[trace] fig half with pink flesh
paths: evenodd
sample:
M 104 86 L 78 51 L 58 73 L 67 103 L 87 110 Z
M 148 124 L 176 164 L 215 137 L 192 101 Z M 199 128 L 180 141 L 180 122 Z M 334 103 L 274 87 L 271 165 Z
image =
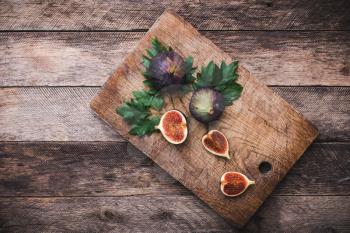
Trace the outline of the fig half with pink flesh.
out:
M 222 175 L 221 180 L 221 192 L 225 195 L 231 197 L 239 196 L 240 195 L 246 191 L 249 186 L 255 184 L 255 182 L 248 179 L 244 174 L 237 172 L 227 172 Z
M 224 157 L 230 159 L 229 152 L 229 144 L 227 139 L 225 135 L 221 132 L 217 130 L 210 130 L 207 134 L 202 137 L 202 143 L 206 150 L 218 156 Z
M 187 124 L 185 116 L 179 111 L 177 110 L 170 110 L 163 114 L 160 120 L 160 122 L 158 126 L 156 126 L 161 132 L 165 139 L 169 142 L 173 144 L 179 144 L 183 143 L 186 139 L 188 134 Z

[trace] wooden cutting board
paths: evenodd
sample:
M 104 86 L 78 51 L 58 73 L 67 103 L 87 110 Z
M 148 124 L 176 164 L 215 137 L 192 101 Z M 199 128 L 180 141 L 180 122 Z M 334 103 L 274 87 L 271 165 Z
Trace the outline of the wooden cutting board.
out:
M 117 132 L 134 145 L 221 215 L 234 224 L 239 227 L 243 226 L 255 212 L 319 133 L 310 123 L 286 102 L 265 85 L 260 83 L 242 65 L 238 69 L 239 77 L 238 82 L 244 87 L 241 98 L 225 109 L 224 113 L 220 120 L 210 125 L 210 128 L 221 130 L 227 135 L 230 145 L 230 150 L 233 155 L 231 160 L 226 160 L 208 153 L 201 144 L 201 138 L 207 131 L 206 127 L 199 123 L 191 117 L 188 108 L 191 93 L 181 98 L 175 98 L 173 104 L 167 100 L 162 112 L 175 108 L 185 113 L 188 118 L 189 126 L 189 137 L 183 145 L 174 145 L 167 143 L 160 133 L 156 133 L 140 138 L 128 134 L 129 127 L 115 111 L 123 102 L 130 99 L 133 91 L 142 89 L 144 77 L 140 74 L 144 69 L 141 63 L 141 56 L 150 45 L 151 38 L 155 37 L 172 48 L 184 57 L 192 55 L 194 59 L 194 65 L 199 67 L 213 60 L 218 64 L 223 60 L 230 62 L 231 58 L 209 40 L 203 36 L 188 23 L 171 11 L 165 11 L 140 41 L 132 52 L 128 54 L 122 63 L 104 85 L 101 90 L 91 101 L 91 107 L 100 117 L 114 128 Z M 256 182 L 256 186 L 251 186 L 244 194 L 238 197 L 230 198 L 223 195 L 220 191 L 220 179 L 223 173 L 229 171 L 240 171 Z

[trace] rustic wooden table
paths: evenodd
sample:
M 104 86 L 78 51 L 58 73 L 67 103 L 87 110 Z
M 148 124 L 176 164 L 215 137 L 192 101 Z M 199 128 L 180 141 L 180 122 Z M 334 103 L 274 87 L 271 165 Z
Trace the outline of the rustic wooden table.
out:
M 165 8 L 171 8 L 195 26 L 222 49 L 241 61 L 254 75 L 274 90 L 308 118 L 321 131 L 318 139 L 308 150 L 243 230 L 247 232 L 350 232 L 350 1 L 345 0 L 275 1 L 266 0 L 258 1 L 129 1 L 67 1 L 1 0 L 0 6 L 0 232 L 194 232 L 238 232 L 191 193 L 139 151 L 127 143 L 108 126 L 96 117 L 89 108 L 89 102 L 106 79 L 118 65 L 125 54 L 131 50 Z

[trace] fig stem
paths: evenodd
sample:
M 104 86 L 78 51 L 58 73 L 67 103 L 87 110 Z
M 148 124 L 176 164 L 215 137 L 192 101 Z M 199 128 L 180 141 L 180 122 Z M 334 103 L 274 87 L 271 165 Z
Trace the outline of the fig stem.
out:
M 211 135 L 208 135 L 209 129 L 209 124 L 207 123 L 205 124 L 206 132 L 208 133 L 206 133 L 211 140 Z
M 175 107 L 172 94 L 170 92 L 169 96 L 170 94 L 170 97 L 173 109 L 175 109 Z
M 248 181 L 248 185 L 254 185 L 255 183 L 255 181 L 249 180 Z

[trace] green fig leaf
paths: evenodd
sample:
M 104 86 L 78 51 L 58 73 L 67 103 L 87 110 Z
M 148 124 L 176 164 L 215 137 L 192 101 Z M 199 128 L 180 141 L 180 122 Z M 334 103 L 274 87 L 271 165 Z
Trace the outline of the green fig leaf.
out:
M 120 107 L 116 109 L 117 114 L 121 116 L 125 122 L 129 125 L 130 129 L 129 133 L 133 135 L 142 136 L 149 134 L 157 130 L 155 126 L 159 124 L 160 118 L 159 116 L 152 116 L 151 112 L 151 108 L 157 111 L 161 110 L 164 104 L 164 99 L 159 90 L 157 90 L 151 81 L 151 75 L 149 71 L 153 57 L 157 56 L 158 53 L 163 52 L 172 51 L 172 48 L 162 44 L 156 37 L 151 39 L 152 48 L 146 49 L 146 54 L 142 56 L 142 60 L 141 62 L 146 69 L 142 74 L 145 78 L 143 82 L 146 87 L 147 85 L 147 90 L 136 91 L 132 92 L 133 96 L 129 101 L 123 103 Z M 197 68 L 193 67 L 193 58 L 190 56 L 184 60 L 185 66 L 185 76 L 184 85 L 178 88 L 178 92 L 187 92 L 191 90 L 191 86 L 195 79 L 193 76 Z
M 232 105 L 233 101 L 239 98 L 243 89 L 243 88 L 240 84 L 236 83 L 233 83 L 231 84 L 225 88 L 222 92 L 224 98 L 224 102 L 225 106 L 227 106 Z
M 238 76 L 236 73 L 236 71 L 238 67 L 238 61 L 232 62 L 231 64 L 225 65 L 227 64 L 223 61 L 221 64 L 221 82 L 217 84 L 220 85 L 221 85 L 232 82 L 236 80 Z
M 220 67 L 216 65 L 212 60 L 208 65 L 201 68 L 201 72 L 197 74 L 197 78 L 193 85 L 193 89 L 206 88 L 204 87 L 212 88 L 218 91 L 223 94 L 224 98 L 224 104 L 227 106 L 232 105 L 233 101 L 240 97 L 243 88 L 240 84 L 236 83 L 238 76 L 237 72 L 238 64 L 238 60 L 226 65 L 225 61 L 221 61 Z
M 193 62 L 193 58 L 194 57 L 191 56 L 187 57 L 184 61 L 185 65 L 185 69 L 186 73 L 191 72 L 192 70 Z
M 159 52 L 170 51 L 170 48 L 164 45 L 155 37 L 153 39 L 152 37 L 151 43 L 153 47 L 157 52 L 157 53 Z
M 153 116 L 155 117 L 151 117 L 143 119 L 137 122 L 136 124 L 132 125 L 130 130 L 129 133 L 133 135 L 141 136 L 148 135 L 152 133 L 157 130 L 157 129 L 154 127 L 158 125 L 160 121 L 160 117 L 158 116 Z
M 143 55 L 142 58 L 142 62 L 143 66 L 147 69 L 149 69 L 149 68 L 151 64 L 150 58 L 148 58 L 148 57 Z
M 158 51 L 154 48 L 150 48 L 152 49 L 146 49 L 146 51 L 149 57 L 153 57 L 157 55 L 158 53 Z
M 164 104 L 164 100 L 162 96 L 160 95 L 154 95 L 156 96 L 152 96 L 154 97 L 152 98 L 150 106 L 156 110 L 159 111 L 161 110 Z
M 121 107 L 120 106 L 117 110 L 117 114 L 121 116 L 128 124 L 131 124 L 145 118 L 150 115 L 150 114 L 147 108 L 142 104 L 135 101 L 125 102 Z
M 212 60 L 206 67 L 202 67 L 202 72 L 200 78 L 208 85 L 206 86 L 211 86 L 215 78 L 214 76 L 215 66 L 214 62 Z
M 153 90 L 149 90 L 147 91 L 143 90 L 141 91 L 134 91 L 133 94 L 134 97 L 137 102 L 141 103 L 146 107 L 151 107 L 158 111 L 163 107 L 164 102 L 163 98 L 160 94 L 159 91 Z

